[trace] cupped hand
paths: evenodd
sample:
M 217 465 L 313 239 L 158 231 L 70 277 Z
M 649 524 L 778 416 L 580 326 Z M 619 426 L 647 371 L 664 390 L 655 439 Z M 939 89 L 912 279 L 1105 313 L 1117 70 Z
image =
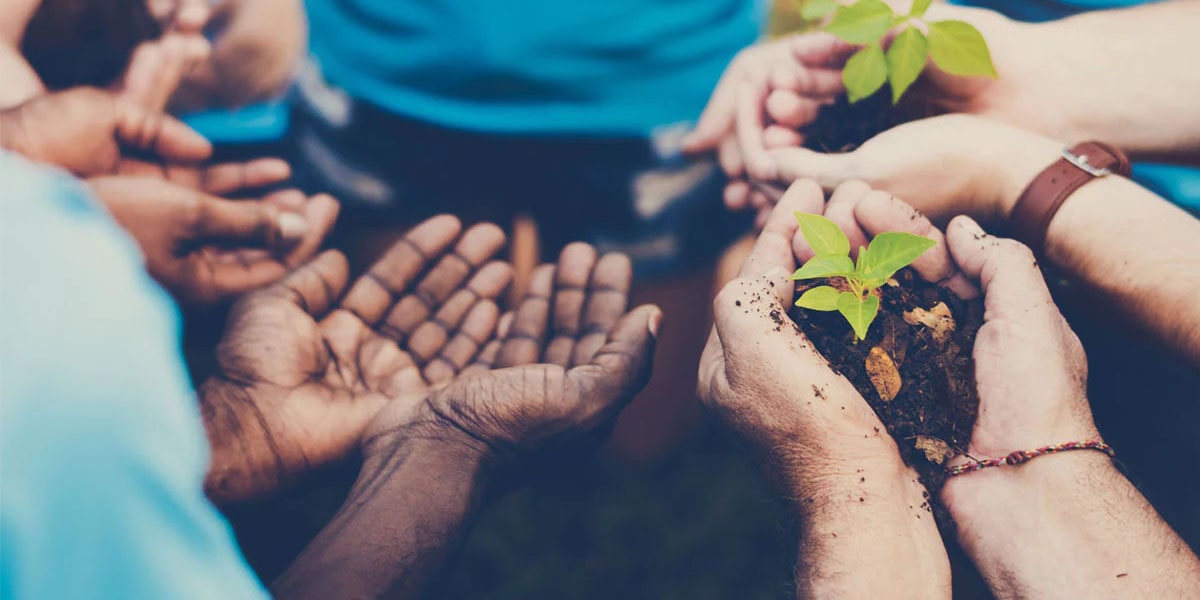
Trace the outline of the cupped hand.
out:
M 627 310 L 632 265 L 624 255 L 610 254 L 598 259 L 592 247 L 576 243 L 565 248 L 557 264 L 536 268 L 528 289 L 502 339 L 491 342 L 473 364 L 448 386 L 424 398 L 396 400 L 373 421 L 365 438 L 364 452 L 370 455 L 390 453 L 413 436 L 455 441 L 481 454 L 494 473 L 518 477 L 545 466 L 544 461 L 561 463 L 577 456 L 572 450 L 592 450 L 601 444 L 622 408 L 644 387 L 649 378 L 661 312 L 654 305 Z
M 158 178 L 113 176 L 90 179 L 89 185 L 106 206 L 116 221 L 132 235 L 143 251 L 148 272 L 184 304 L 203 305 L 221 302 L 278 280 L 313 255 L 335 222 L 339 204 L 330 196 L 319 194 L 306 202 L 297 191 L 278 192 L 261 199 L 234 201 Z M 246 180 L 236 173 L 239 169 L 231 165 L 207 178 L 208 188 L 229 191 Z
M 129 152 L 140 153 L 165 163 L 195 163 L 208 159 L 212 152 L 211 143 L 181 122 L 160 112 L 147 110 L 110 92 L 94 88 L 80 87 L 36 97 L 20 105 L 0 112 L 0 147 L 20 153 L 33 160 L 57 165 L 82 178 L 116 173 Z
M 220 372 L 201 387 L 200 395 L 214 456 L 206 486 L 211 496 L 224 501 L 244 499 L 268 493 L 312 469 L 344 459 L 355 451 L 370 420 L 393 398 L 428 395 L 433 388 L 454 380 L 493 336 L 499 314 L 495 300 L 511 282 L 511 268 L 505 263 L 489 261 L 504 246 L 504 233 L 493 225 L 478 225 L 464 232 L 456 218 L 440 215 L 414 228 L 346 291 L 349 276 L 346 258 L 334 251 L 325 252 L 277 284 L 244 297 L 234 308 L 217 353 Z

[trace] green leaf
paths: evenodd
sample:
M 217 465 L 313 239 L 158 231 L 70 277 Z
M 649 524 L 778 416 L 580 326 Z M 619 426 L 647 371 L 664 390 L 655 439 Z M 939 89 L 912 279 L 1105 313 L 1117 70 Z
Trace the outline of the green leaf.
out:
M 819 286 L 808 290 L 795 302 L 795 306 L 820 311 L 833 311 L 838 310 L 838 303 L 840 292 L 835 288 L 828 286 Z
M 837 276 L 846 276 L 852 274 L 854 270 L 854 265 L 848 256 L 827 255 L 814 257 L 807 262 L 790 277 L 794 280 L 803 280 Z
M 868 294 L 865 299 L 852 292 L 843 292 L 838 296 L 837 307 L 838 311 L 844 316 L 853 329 L 858 340 L 865 339 L 869 328 L 878 313 L 879 303 L 879 298 L 873 294 Z
M 898 232 L 887 232 L 875 236 L 868 248 L 868 260 L 864 261 L 860 274 L 873 286 L 879 286 L 902 268 L 909 265 L 937 243 L 933 240 L 922 236 Z
M 795 212 L 794 214 L 799 224 L 800 229 L 806 240 L 817 256 L 848 256 L 850 246 L 847 238 L 837 225 L 825 217 L 818 215 Z
M 919 18 L 923 16 L 934 0 L 914 0 L 908 16 Z
M 897 103 L 900 98 L 904 93 L 916 80 L 925 67 L 928 54 L 928 42 L 923 33 L 914 27 L 908 27 L 898 34 L 889 48 L 886 55 L 888 69 L 888 79 L 891 85 L 893 104 Z
M 803 19 L 809 20 L 822 19 L 840 8 L 840 6 L 836 0 L 803 0 L 801 8 L 801 15 Z
M 870 44 L 878 42 L 891 26 L 894 14 L 891 8 L 881 0 L 860 0 L 839 10 L 831 22 L 825 27 L 826 31 L 852 44 Z
M 989 49 L 981 33 L 971 25 L 965 22 L 956 20 L 929 23 L 928 39 L 929 53 L 934 63 L 943 70 L 954 75 L 998 77 L 992 62 Z
M 868 249 L 860 246 L 858 251 L 855 269 L 857 275 L 862 275 L 864 272 L 864 265 L 867 259 Z
M 849 101 L 853 103 L 870 96 L 880 89 L 887 80 L 888 70 L 886 58 L 881 48 L 877 44 L 861 49 L 848 60 L 843 70 L 843 81 L 847 90 Z

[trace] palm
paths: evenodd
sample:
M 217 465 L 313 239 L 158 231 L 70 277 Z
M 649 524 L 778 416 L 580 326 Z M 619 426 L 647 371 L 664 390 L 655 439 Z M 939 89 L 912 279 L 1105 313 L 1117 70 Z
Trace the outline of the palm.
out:
M 337 252 L 327 252 L 276 285 L 244 298 L 233 310 L 226 336 L 217 349 L 220 372 L 202 391 L 214 455 L 209 491 L 220 497 L 237 498 L 272 490 L 289 477 L 351 455 L 371 417 L 391 398 L 427 393 L 432 386 L 452 381 L 492 335 L 499 315 L 493 299 L 508 285 L 510 267 L 498 262 L 476 269 L 503 244 L 503 234 L 494 226 L 480 226 L 466 233 L 451 252 L 450 245 L 458 236 L 457 220 L 443 216 L 426 222 L 395 246 L 342 296 L 349 276 L 345 259 Z

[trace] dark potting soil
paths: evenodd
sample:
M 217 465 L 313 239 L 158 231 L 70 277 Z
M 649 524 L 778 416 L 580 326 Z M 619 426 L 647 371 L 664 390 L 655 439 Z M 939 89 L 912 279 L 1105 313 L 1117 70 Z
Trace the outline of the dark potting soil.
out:
M 824 153 L 836 153 L 852 151 L 877 134 L 909 121 L 934 115 L 933 109 L 911 93 L 903 97 L 898 105 L 892 105 L 890 87 L 884 86 L 880 91 L 869 97 L 852 104 L 845 95 L 839 96 L 833 104 L 822 106 L 815 120 L 802 130 L 807 148 Z
M 981 300 L 963 301 L 944 289 L 921 279 L 907 267 L 895 275 L 897 285 L 882 285 L 880 310 L 864 341 L 855 342 L 851 327 L 839 313 L 792 308 L 789 314 L 834 369 L 851 381 L 865 398 L 896 441 L 904 461 L 916 469 L 932 498 L 936 498 L 945 478 L 943 461 L 967 450 L 978 407 L 972 352 L 976 332 L 982 323 L 983 308 Z M 947 516 L 938 503 L 929 501 L 940 523 L 949 524 Z M 800 282 L 797 292 L 827 282 L 819 281 Z M 953 321 L 953 330 L 946 326 Z

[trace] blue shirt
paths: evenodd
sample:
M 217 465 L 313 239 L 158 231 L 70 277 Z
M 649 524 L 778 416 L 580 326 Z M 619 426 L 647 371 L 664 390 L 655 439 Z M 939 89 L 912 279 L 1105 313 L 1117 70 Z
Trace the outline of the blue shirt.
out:
M 658 126 L 696 119 L 722 72 L 737 52 L 757 39 L 762 13 L 759 0 L 308 0 L 311 52 L 327 79 L 353 96 L 405 116 L 453 128 L 513 134 L 621 136 L 645 136 Z
M 208 462 L 208 448 L 196 402 L 179 355 L 178 317 L 170 298 L 144 274 L 137 248 L 77 181 L 0 151 L 0 443 L 0 599 L 110 598 L 116 600 L 163 598 L 232 599 L 267 597 L 239 554 L 227 524 L 203 494 L 202 485 Z
M 994 10 L 1018 21 L 1041 22 L 1058 19 L 1085 12 L 1096 10 L 1122 8 L 1153 2 L 1158 0 L 951 0 L 956 4 L 975 6 Z M 1146 163 L 1134 163 L 1132 178 L 1152 191 L 1193 212 L 1200 212 L 1200 169 L 1177 165 Z

